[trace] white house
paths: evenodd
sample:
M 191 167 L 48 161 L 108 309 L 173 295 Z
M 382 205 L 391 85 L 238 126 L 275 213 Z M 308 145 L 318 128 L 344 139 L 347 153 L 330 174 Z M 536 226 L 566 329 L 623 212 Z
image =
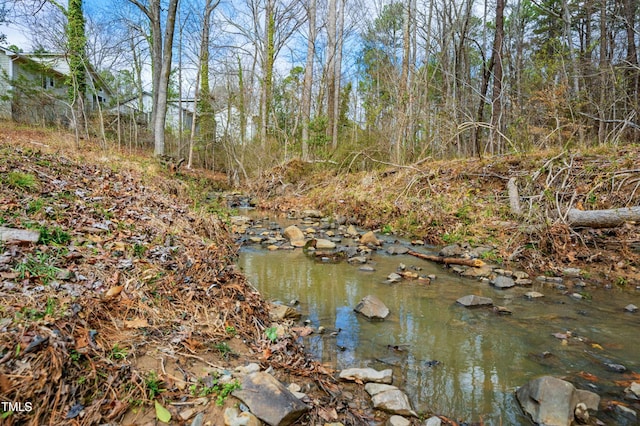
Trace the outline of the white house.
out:
M 69 108 L 66 101 L 69 88 L 68 84 L 70 71 L 66 58 L 63 54 L 45 53 L 34 54 L 19 53 L 0 47 L 0 118 L 32 123 L 53 122 L 61 123 L 69 121 Z M 108 101 L 112 93 L 91 66 L 87 74 L 87 90 L 85 95 L 87 111 L 97 110 L 98 104 L 105 105 Z
M 193 112 L 193 100 L 183 100 L 181 101 L 169 101 L 167 105 L 167 111 L 165 127 L 170 130 L 177 131 L 180 127 L 180 117 L 182 114 L 182 127 L 183 131 L 191 131 Z M 151 115 L 153 100 L 152 92 L 143 91 L 141 96 L 137 95 L 122 102 L 119 107 L 120 114 L 128 116 L 134 114 L 139 120 L 142 116 L 144 122 L 148 123 L 150 119 Z M 117 106 L 109 111 L 115 114 L 118 110 Z

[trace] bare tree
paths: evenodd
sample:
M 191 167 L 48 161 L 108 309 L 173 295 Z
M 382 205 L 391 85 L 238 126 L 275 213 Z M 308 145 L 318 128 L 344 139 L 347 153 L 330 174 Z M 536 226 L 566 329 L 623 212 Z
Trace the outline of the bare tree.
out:
M 309 142 L 309 129 L 311 114 L 311 104 L 313 77 L 314 58 L 315 54 L 316 30 L 316 15 L 317 11 L 316 4 L 316 0 L 308 0 L 307 13 L 309 28 L 307 43 L 307 52 L 303 87 L 302 102 L 302 119 L 303 123 L 302 130 L 302 139 L 301 144 L 303 160 L 308 160 L 309 156 L 308 148 Z
M 154 155 L 164 155 L 165 147 L 165 125 L 167 108 L 169 80 L 172 60 L 174 31 L 176 19 L 177 6 L 180 0 L 170 0 L 166 10 L 164 33 L 162 27 L 162 20 L 163 10 L 160 0 L 149 0 L 144 2 L 137 0 L 128 0 L 144 13 L 149 21 L 151 29 L 151 46 L 153 101 L 152 106 L 151 125 L 154 141 Z

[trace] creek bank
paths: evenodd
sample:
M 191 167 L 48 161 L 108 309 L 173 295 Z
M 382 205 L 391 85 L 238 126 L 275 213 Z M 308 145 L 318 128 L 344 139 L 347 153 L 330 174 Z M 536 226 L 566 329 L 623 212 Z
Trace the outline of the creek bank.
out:
M 354 264 L 373 265 L 375 256 L 382 251 L 392 256 L 397 250 L 402 253 L 404 248 L 428 250 L 439 255 L 456 255 L 462 258 L 470 258 L 482 256 L 487 260 L 491 247 L 473 247 L 461 245 L 451 245 L 439 250 L 429 245 L 398 241 L 391 236 L 373 233 L 378 244 L 362 244 L 361 237 L 373 231 L 360 231 L 351 225 L 339 225 L 337 220 L 325 217 L 317 218 L 295 218 L 290 216 L 285 220 L 287 227 L 296 226 L 305 237 L 298 243 L 311 259 L 321 263 L 347 261 Z M 477 279 L 504 291 L 514 286 L 527 288 L 535 284 L 535 288 L 543 292 L 531 291 L 521 297 L 533 300 L 542 296 L 546 287 L 556 291 L 561 290 L 568 297 L 581 293 L 588 297 L 589 287 L 595 285 L 585 278 L 579 268 L 568 268 L 558 276 L 549 274 L 531 277 L 524 271 L 504 268 L 499 265 L 486 265 L 480 268 L 457 266 L 450 267 L 453 271 L 466 276 L 473 276 Z M 257 220 L 248 216 L 231 218 L 232 228 L 236 231 L 236 239 L 242 243 L 260 247 L 275 246 L 277 250 L 296 250 L 289 239 L 282 236 L 282 226 L 268 217 L 259 217 L 259 214 L 252 214 Z M 411 281 L 416 282 L 421 279 L 437 280 L 436 276 L 429 277 L 417 267 L 399 264 L 396 271 L 389 273 L 389 283 L 396 285 Z M 337 244 L 334 250 L 319 250 L 312 244 L 320 238 L 330 239 Z M 565 336 L 568 344 L 580 343 L 589 346 L 597 347 L 598 343 L 586 340 L 580 336 Z M 494 312 L 501 314 L 508 313 L 500 307 L 493 307 Z M 508 286 L 495 285 L 501 282 L 508 283 Z M 620 316 L 624 307 L 620 306 Z M 394 247 L 389 252 L 388 247 Z

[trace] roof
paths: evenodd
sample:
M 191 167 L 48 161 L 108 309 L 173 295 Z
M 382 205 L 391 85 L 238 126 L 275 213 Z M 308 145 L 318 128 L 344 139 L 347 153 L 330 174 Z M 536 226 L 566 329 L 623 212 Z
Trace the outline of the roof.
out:
M 27 63 L 34 63 L 40 66 L 44 69 L 60 76 L 65 77 L 70 74 L 70 70 L 66 55 L 62 53 L 18 53 L 0 46 L 0 48 L 7 56 L 12 57 L 12 61 Z M 95 84 L 110 95 L 114 94 L 90 63 L 87 68 L 89 73 Z

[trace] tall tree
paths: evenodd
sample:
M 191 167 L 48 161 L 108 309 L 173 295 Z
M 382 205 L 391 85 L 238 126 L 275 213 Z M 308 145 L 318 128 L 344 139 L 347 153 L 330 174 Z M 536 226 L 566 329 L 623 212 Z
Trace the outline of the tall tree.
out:
M 490 138 L 491 152 L 495 152 L 494 149 L 501 152 L 499 139 L 502 110 L 502 89 L 503 67 L 503 56 L 502 52 L 503 48 L 504 32 L 504 16 L 505 0 L 496 0 L 496 24 L 494 40 L 492 52 L 493 74 L 492 109 Z
M 308 0 L 307 9 L 308 24 L 309 26 L 307 44 L 307 51 L 303 86 L 302 101 L 302 121 L 303 121 L 301 142 L 302 154 L 303 160 L 308 160 L 309 156 L 308 148 L 309 142 L 309 128 L 311 116 L 311 101 L 312 95 L 313 73 L 315 51 L 316 33 L 316 15 L 317 11 L 316 4 L 316 0 Z
M 151 49 L 153 100 L 152 104 L 151 125 L 154 141 L 154 155 L 165 155 L 165 126 L 167 107 L 169 80 L 171 69 L 174 33 L 176 19 L 177 7 L 180 0 L 170 0 L 166 10 L 164 34 L 162 28 L 162 21 L 163 9 L 161 5 L 161 0 L 150 0 L 143 2 L 139 0 L 128 0 L 144 13 L 149 21 L 151 29 L 150 45 Z
M 69 97 L 72 103 L 75 107 L 75 127 L 82 129 L 85 125 L 85 108 L 84 103 L 86 91 L 86 83 L 87 65 L 85 51 L 86 42 L 85 31 L 85 22 L 82 5 L 82 0 L 69 0 L 67 12 L 67 27 L 68 59 L 70 71 L 70 88 Z

